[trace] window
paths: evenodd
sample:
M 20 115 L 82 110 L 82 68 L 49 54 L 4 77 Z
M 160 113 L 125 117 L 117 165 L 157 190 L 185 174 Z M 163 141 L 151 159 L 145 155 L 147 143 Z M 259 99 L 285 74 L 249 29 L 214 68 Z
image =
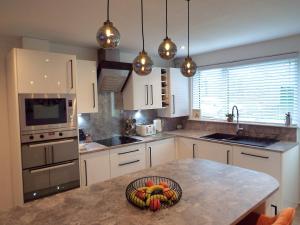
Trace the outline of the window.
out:
M 201 115 L 203 118 L 225 120 L 225 114 L 231 111 L 233 105 L 237 105 L 239 109 L 241 121 L 250 122 L 279 123 L 284 123 L 285 115 L 287 112 L 291 112 L 293 119 L 293 123 L 297 123 L 297 119 L 299 114 L 298 106 L 299 94 L 299 70 L 298 59 L 295 55 L 291 58 L 274 59 L 260 62 L 238 65 L 228 65 L 221 68 L 199 69 L 192 81 L 192 105 L 193 109 L 201 109 Z

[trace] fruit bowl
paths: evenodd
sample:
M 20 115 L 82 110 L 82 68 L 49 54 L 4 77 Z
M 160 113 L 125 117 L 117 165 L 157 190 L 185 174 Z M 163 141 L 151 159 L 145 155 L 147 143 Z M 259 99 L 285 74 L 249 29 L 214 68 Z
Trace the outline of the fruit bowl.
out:
M 173 180 L 169 178 L 157 176 L 147 176 L 149 177 L 144 177 L 137 179 L 133 181 L 127 186 L 126 191 L 126 197 L 129 202 L 136 207 L 142 209 L 149 209 L 152 211 L 156 211 L 160 209 L 171 207 L 180 201 L 182 194 L 182 190 L 179 184 Z

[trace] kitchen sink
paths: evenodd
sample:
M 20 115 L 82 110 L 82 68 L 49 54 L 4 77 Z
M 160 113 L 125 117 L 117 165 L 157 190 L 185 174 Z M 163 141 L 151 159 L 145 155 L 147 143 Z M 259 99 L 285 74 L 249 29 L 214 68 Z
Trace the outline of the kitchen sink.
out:
M 265 138 L 258 138 L 250 137 L 246 136 L 234 135 L 219 133 L 215 133 L 210 135 L 209 135 L 202 137 L 202 138 L 214 140 L 220 140 L 226 142 L 241 144 L 246 145 L 261 147 L 266 147 L 275 143 L 279 141 L 275 139 Z

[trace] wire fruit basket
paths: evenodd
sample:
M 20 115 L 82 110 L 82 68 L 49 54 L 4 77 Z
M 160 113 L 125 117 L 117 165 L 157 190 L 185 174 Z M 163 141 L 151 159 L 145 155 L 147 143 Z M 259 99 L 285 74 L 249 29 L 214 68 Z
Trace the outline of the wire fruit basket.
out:
M 151 211 L 155 211 L 173 206 L 179 202 L 181 198 L 182 194 L 182 190 L 179 184 L 175 181 L 169 178 L 157 176 L 148 176 L 137 179 L 133 181 L 127 186 L 126 191 L 126 197 L 129 202 L 136 207 L 142 209 L 150 209 Z

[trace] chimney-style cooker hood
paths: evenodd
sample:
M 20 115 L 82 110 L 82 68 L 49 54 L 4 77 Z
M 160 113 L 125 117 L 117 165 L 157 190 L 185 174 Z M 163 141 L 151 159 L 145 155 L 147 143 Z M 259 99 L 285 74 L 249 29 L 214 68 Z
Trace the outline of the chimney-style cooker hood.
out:
M 120 62 L 120 54 L 118 49 L 108 49 L 110 50 L 98 49 L 98 69 L 97 74 L 99 89 L 100 91 L 121 92 L 123 91 L 130 76 L 132 72 L 132 64 L 130 63 Z

